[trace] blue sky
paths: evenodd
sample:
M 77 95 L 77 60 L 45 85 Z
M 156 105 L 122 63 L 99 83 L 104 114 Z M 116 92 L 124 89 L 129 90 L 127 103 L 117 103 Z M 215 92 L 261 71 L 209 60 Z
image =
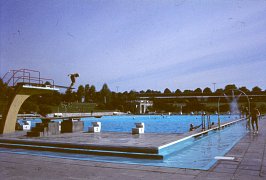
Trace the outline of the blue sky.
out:
M 266 0 L 236 0 L 232 1 L 216 0 L 149 0 L 145 1 L 135 0 L 35 0 L 18 1 L 12 0 L 0 0 L 0 75 L 11 69 L 29 68 L 41 71 L 42 77 L 53 78 L 57 84 L 68 86 L 70 84 L 69 73 L 78 72 L 80 75 L 75 86 L 89 84 L 95 85 L 97 90 L 101 89 L 103 83 L 107 83 L 111 90 L 115 91 L 119 85 L 119 91 L 142 90 L 152 89 L 163 91 L 166 87 L 174 91 L 178 89 L 192 89 L 209 87 L 214 88 L 212 83 L 216 82 L 216 88 L 222 88 L 229 83 L 250 88 L 258 86 L 266 90 Z

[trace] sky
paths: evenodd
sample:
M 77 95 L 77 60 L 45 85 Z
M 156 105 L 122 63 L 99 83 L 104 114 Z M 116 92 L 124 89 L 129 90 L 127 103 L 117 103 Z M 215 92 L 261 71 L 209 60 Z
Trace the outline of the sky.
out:
M 0 0 L 0 78 L 9 70 L 26 68 L 40 71 L 42 77 L 55 79 L 55 84 L 66 86 L 70 86 L 70 79 L 67 75 L 71 73 L 79 73 L 80 75 L 74 87 L 87 84 L 96 86 L 96 90 L 100 90 L 105 82 L 112 91 L 145 90 L 149 89 L 163 91 L 166 87 L 173 91 L 177 89 L 183 90 L 209 87 L 213 90 L 215 84 L 216 88 L 223 88 L 228 84 L 234 84 L 238 87 L 245 86 L 251 90 L 256 85 L 265 90 L 266 84 L 266 0 L 260 0 L 111 0 L 27 0 L 23 1 L 17 0 Z

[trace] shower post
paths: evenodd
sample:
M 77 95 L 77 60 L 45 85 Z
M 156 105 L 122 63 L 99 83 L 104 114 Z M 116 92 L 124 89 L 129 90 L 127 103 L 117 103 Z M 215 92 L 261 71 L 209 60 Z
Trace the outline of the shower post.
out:
M 218 105 L 218 127 L 220 130 L 220 107 L 219 109 L 220 103 L 220 98 L 219 96 Z

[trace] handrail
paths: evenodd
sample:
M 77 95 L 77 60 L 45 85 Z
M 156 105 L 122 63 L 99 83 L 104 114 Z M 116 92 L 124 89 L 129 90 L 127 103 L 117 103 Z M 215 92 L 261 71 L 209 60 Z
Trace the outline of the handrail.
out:
M 7 75 L 8 74 L 11 72 L 9 71 L 7 72 L 6 72 L 4 76 L 3 75 L 2 80 L 4 80 L 4 79 Z
M 40 79 L 40 72 L 38 71 L 26 69 L 20 69 L 18 70 L 11 70 L 7 73 L 9 73 L 13 72 L 13 75 L 8 79 L 6 83 L 9 84 L 12 79 L 13 81 L 13 87 L 15 85 L 14 82 L 14 78 L 16 74 L 20 72 L 24 74 L 24 73 L 28 73 L 30 78 L 30 72 L 26 72 L 29 71 L 34 72 L 38 72 L 39 76 Z M 5 77 L 7 74 L 6 72 L 6 74 Z
M 26 76 L 19 76 L 21 77 L 16 77 L 17 79 L 15 82 L 16 85 L 20 79 L 21 79 L 25 80 L 24 79 L 28 80 L 32 80 L 38 82 L 41 82 L 43 85 L 43 81 L 42 80 L 40 81 L 39 78 L 33 77 L 30 78 Z M 22 83 L 28 83 L 26 82 L 22 81 L 24 82 Z M 30 82 L 31 81 L 27 82 L 30 83 Z
M 23 77 L 26 77 L 30 77 L 30 74 L 29 72 L 24 72 L 27 73 L 29 76 L 16 76 L 18 77 L 15 76 L 13 77 L 14 79 L 22 77 L 24 78 L 23 79 L 23 83 L 24 81 L 24 79 L 27 79 Z M 14 82 L 15 85 L 17 83 L 18 79 L 15 81 Z
M 15 85 L 20 79 L 27 79 L 31 80 L 39 82 L 42 82 L 38 84 L 41 85 L 39 84 L 44 84 L 44 81 L 49 81 L 47 82 L 51 81 L 53 83 L 50 85 L 54 86 L 54 80 L 52 79 L 42 78 L 34 77 L 30 77 L 30 78 L 26 76 L 22 76 L 18 77 L 15 77 L 18 79 L 15 81 Z M 30 81 L 29 83 L 25 83 L 26 84 L 31 84 Z M 23 82 L 24 84 L 24 80 Z
M 45 80 L 46 81 L 47 81 L 53 84 L 51 85 L 54 86 L 54 81 L 53 79 L 41 78 L 40 75 L 40 71 L 28 69 L 23 68 L 24 69 L 13 70 L 9 70 L 3 77 L 2 79 L 8 86 L 12 81 L 12 85 L 10 86 L 14 86 L 22 80 L 23 80 L 23 83 L 30 84 L 34 84 L 30 82 L 32 81 L 37 82 L 38 85 L 43 85 Z M 8 78 L 10 74 L 12 76 L 5 81 L 5 79 L 7 76 Z M 27 80 L 27 82 L 24 81 Z

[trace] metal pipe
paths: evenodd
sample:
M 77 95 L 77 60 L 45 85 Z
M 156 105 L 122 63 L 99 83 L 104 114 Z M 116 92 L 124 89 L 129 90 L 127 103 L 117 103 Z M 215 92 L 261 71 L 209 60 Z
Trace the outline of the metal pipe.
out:
M 241 90 L 237 89 L 232 89 L 232 91 L 239 91 L 242 93 L 238 96 L 240 97 L 242 94 L 243 93 L 246 97 L 248 102 L 248 106 L 249 112 L 248 112 L 250 116 L 250 102 L 249 98 L 247 94 Z M 219 109 L 220 103 L 220 98 L 219 96 L 218 103 L 218 126 L 220 130 L 220 116 L 219 118 L 220 112 L 220 107 Z M 224 94 L 223 94 L 224 96 L 226 95 Z
M 220 130 L 220 110 L 219 105 L 220 107 L 220 98 L 219 96 L 218 103 L 218 127 Z
M 240 91 L 242 93 L 246 96 L 248 102 L 249 110 L 249 116 L 250 114 L 250 102 L 249 98 L 247 94 L 241 90 L 237 89 L 234 89 Z

